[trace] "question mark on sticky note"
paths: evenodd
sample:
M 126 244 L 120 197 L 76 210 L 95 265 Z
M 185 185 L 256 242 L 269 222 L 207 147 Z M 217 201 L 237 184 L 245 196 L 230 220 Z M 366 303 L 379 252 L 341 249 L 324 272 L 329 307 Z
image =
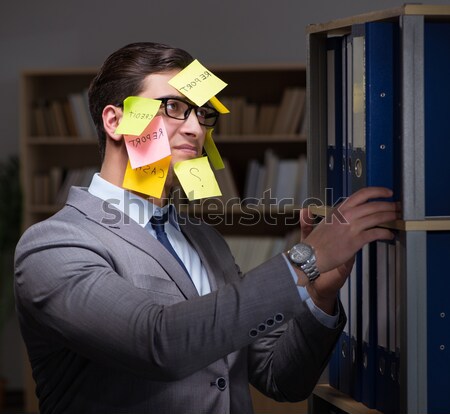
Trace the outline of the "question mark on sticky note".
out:
M 201 180 L 200 176 L 196 175 L 191 171 L 195 170 L 198 174 L 199 173 L 199 169 L 194 167 L 191 167 L 189 171 L 191 175 L 199 179 L 200 183 L 201 181 Z M 203 188 L 203 185 L 202 186 Z

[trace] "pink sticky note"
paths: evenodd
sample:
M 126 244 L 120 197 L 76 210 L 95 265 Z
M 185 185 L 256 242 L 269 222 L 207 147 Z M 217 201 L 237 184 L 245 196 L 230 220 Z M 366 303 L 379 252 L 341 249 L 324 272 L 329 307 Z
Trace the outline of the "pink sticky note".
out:
M 124 135 L 127 150 L 132 170 L 133 169 L 154 163 L 157 161 L 171 155 L 171 151 L 167 134 L 163 120 L 161 116 L 157 116 L 152 120 L 141 134 L 137 136 L 133 135 Z

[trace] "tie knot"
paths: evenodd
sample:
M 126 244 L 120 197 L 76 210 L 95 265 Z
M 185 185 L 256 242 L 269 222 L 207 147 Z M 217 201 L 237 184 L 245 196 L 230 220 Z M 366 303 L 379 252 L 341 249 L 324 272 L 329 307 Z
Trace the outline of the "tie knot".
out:
M 167 222 L 168 218 L 168 213 L 166 212 L 161 216 L 157 216 L 153 215 L 150 220 L 152 227 L 155 231 L 160 231 L 164 229 L 164 224 Z

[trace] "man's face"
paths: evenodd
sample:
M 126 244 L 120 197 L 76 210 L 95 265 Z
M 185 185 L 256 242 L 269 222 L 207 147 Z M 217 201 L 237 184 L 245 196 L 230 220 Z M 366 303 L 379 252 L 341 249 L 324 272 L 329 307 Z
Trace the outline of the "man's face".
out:
M 206 127 L 199 124 L 197 117 L 193 109 L 186 120 L 181 120 L 175 119 L 165 116 L 164 109 L 160 109 L 159 115 L 162 115 L 168 136 L 170 146 L 172 155 L 171 164 L 172 167 L 177 162 L 195 158 L 201 155 L 206 133 Z M 178 97 L 187 100 L 182 94 L 168 83 L 180 70 L 172 70 L 167 72 L 151 74 L 144 81 L 144 89 L 140 96 L 154 99 L 168 97 Z

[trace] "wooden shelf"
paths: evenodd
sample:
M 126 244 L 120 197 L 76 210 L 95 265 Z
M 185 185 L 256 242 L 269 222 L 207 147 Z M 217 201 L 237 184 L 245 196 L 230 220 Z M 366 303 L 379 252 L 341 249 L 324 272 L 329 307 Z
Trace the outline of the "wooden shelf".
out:
M 400 7 L 372 12 L 341 19 L 337 19 L 326 23 L 314 24 L 309 25 L 306 29 L 307 33 L 313 33 L 326 32 L 329 34 L 343 33 L 344 29 L 350 27 L 355 24 L 359 24 L 372 21 L 387 20 L 395 18 L 402 15 L 422 15 L 428 17 L 435 17 L 439 18 L 443 16 L 450 16 L 450 6 L 444 5 L 432 5 L 410 4 L 406 4 Z
M 314 399 L 319 398 L 325 401 L 333 406 L 338 408 L 344 411 L 348 414 L 382 414 L 380 411 L 366 407 L 364 404 L 357 402 L 353 399 L 327 384 L 321 384 L 316 386 L 313 392 L 311 404 L 317 405 L 321 402 Z M 320 411 L 318 410 L 314 412 L 320 413 Z
M 398 220 L 386 223 L 379 227 L 389 228 L 389 229 L 405 231 L 441 231 L 450 230 L 450 217 L 444 217 L 434 218 L 430 217 L 423 220 Z M 309 208 L 312 213 L 320 217 L 324 217 L 329 214 L 330 214 L 334 207 L 324 206 L 317 206 L 311 205 Z
M 289 143 L 296 144 L 306 143 L 306 136 L 299 134 L 288 134 L 290 135 L 282 134 L 254 134 L 238 135 L 234 134 L 224 135 L 218 134 L 213 136 L 217 143 L 227 143 L 231 142 L 244 143 L 262 143 L 285 142 Z

